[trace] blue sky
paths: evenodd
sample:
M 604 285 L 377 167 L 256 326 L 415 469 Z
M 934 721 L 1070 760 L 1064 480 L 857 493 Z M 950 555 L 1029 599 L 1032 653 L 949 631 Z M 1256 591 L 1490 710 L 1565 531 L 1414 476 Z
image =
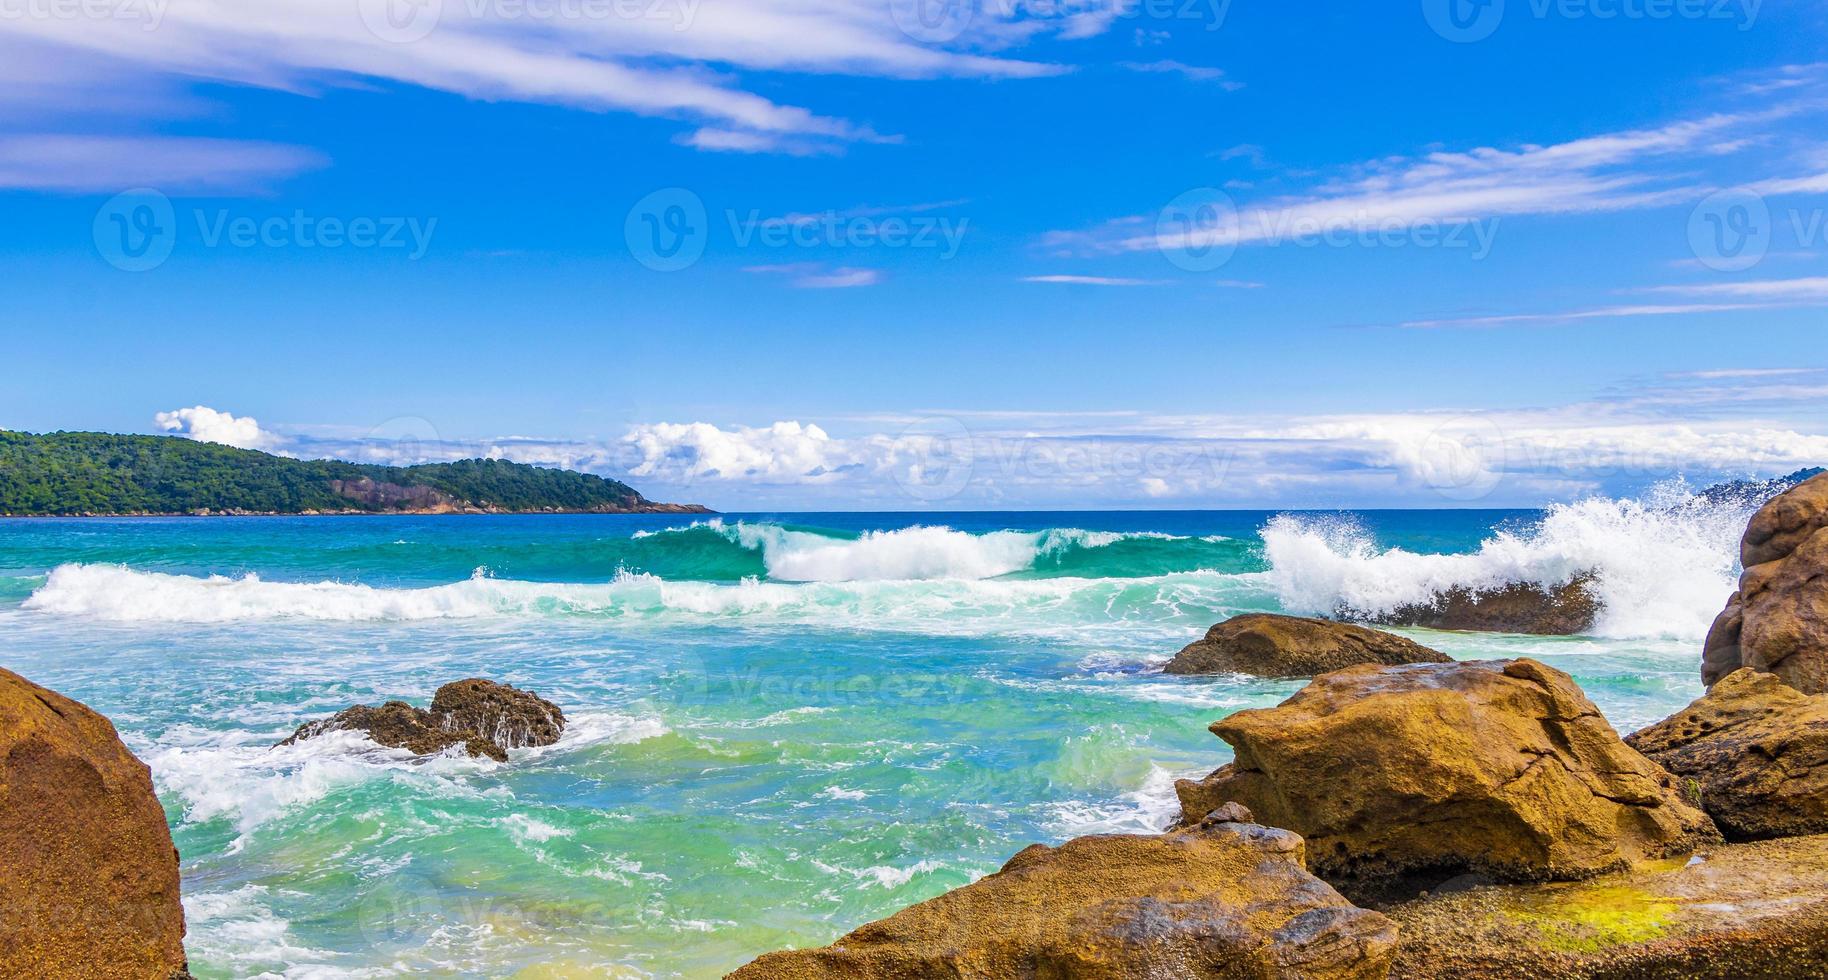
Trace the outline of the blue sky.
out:
M 1239 0 L 393 0 L 97 0 L 17 0 L 1 8 L 0 193 L 5 202 L 0 427 L 170 432 L 299 454 L 402 461 L 487 454 L 620 475 L 654 495 L 724 508 L 1423 506 L 1519 504 L 1633 490 L 1666 478 L 1778 473 L 1828 459 L 1823 311 L 1828 305 L 1828 13 L 1819 4 L 1712 0 L 1428 0 L 1299 8 Z

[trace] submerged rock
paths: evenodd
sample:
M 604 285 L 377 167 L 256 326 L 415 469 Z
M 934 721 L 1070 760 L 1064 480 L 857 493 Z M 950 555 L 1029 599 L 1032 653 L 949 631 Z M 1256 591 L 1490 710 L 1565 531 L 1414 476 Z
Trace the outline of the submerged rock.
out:
M 1402 606 L 1372 619 L 1379 624 L 1465 631 L 1501 632 L 1538 635 L 1572 635 L 1590 632 L 1597 618 L 1600 605 L 1589 589 L 1590 577 L 1584 575 L 1551 590 L 1533 583 L 1514 583 L 1499 588 L 1483 590 L 1453 588 L 1438 595 L 1430 602 Z
M 1204 638 L 1184 648 L 1163 669 L 1168 674 L 1241 673 L 1264 677 L 1306 677 L 1360 664 L 1446 663 L 1452 659 L 1437 651 L 1394 634 L 1326 620 L 1271 614 L 1240 615 L 1213 626 Z
M 479 678 L 471 678 L 442 685 L 435 693 L 430 711 L 399 701 L 389 701 L 379 707 L 355 706 L 328 718 L 306 723 L 280 744 L 286 745 L 335 731 L 360 730 L 380 745 L 406 749 L 419 755 L 432 754 L 460 745 L 469 754 L 506 762 L 508 749 L 553 744 L 559 739 L 566 722 L 559 707 L 529 691 Z
M 167 978 L 185 975 L 184 918 L 180 902 L 178 856 L 147 768 L 123 745 L 109 720 L 83 705 L 0 668 L 0 856 L 0 975 L 11 977 Z
M 1828 554 L 1828 473 L 1808 480 L 1770 501 L 1751 518 L 1741 544 L 1741 562 L 1744 568 L 1739 587 L 1713 625 L 1704 647 L 1702 675 L 1710 686 L 1741 667 L 1777 674 L 1784 682 L 1806 694 L 1828 693 Z
M 1795 980 L 1828 976 L 1828 838 L 1820 836 L 1721 846 L 1692 861 L 1665 861 L 1577 883 L 1509 885 L 1411 901 L 1381 909 L 1400 925 L 1401 938 L 1392 980 Z
M 1742 668 L 1718 682 L 1706 695 L 1673 716 L 1627 738 L 1626 742 L 1692 786 L 1702 806 L 1730 839 L 1752 839 L 1828 833 L 1828 695 L 1805 695 L 1784 684 L 1777 676 Z
M 1141 977 L 1209 978 L 1216 980 L 1374 980 L 1387 976 L 1397 932 L 1383 915 L 1352 906 L 1332 888 L 1302 870 L 1303 842 L 1293 833 L 1236 821 L 1250 815 L 1234 811 L 1189 829 L 1160 836 L 1083 836 L 1056 847 L 1037 845 L 1024 849 L 993 875 L 858 929 L 826 948 L 769 953 L 733 973 L 732 980 L 899 980 L 928 977 L 969 977 L 975 980 L 1120 980 Z
M 1419 888 L 1468 872 L 1513 881 L 1578 879 L 1691 849 L 1719 838 L 1707 816 L 1680 798 L 1674 778 L 1624 744 L 1569 676 L 1532 660 L 1389 667 L 1360 666 L 1322 676 L 1276 708 L 1242 711 L 1210 726 L 1236 750 L 1236 760 L 1203 780 L 1177 783 L 1185 821 L 1195 820 L 1226 802 L 1241 802 L 1266 823 L 1294 830 L 1307 838 L 1310 869 L 1350 891 Z

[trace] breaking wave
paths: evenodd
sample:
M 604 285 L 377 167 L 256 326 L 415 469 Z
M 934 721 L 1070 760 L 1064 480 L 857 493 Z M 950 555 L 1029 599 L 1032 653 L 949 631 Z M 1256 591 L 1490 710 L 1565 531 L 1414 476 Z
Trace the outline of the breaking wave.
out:
M 1690 492 L 1684 483 L 1671 483 L 1654 489 L 1642 499 L 1593 499 L 1548 508 L 1544 516 L 1529 525 L 1496 531 L 1469 553 L 1437 554 L 1380 547 L 1366 530 L 1350 519 L 1283 515 L 1273 519 L 1261 533 L 1270 570 L 1267 578 L 1281 606 L 1294 613 L 1329 614 L 1344 610 L 1376 616 L 1411 604 L 1424 604 L 1455 588 L 1484 591 L 1522 582 L 1553 589 L 1589 573 L 1590 588 L 1601 607 L 1594 633 L 1605 637 L 1700 639 L 1735 586 L 1739 572 L 1738 542 L 1759 501 L 1710 499 Z

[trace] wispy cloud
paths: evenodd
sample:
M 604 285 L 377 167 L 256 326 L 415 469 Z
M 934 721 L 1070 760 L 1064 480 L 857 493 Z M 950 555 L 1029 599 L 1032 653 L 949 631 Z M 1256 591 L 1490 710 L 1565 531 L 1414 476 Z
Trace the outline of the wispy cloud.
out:
M 1118 63 L 1120 67 L 1133 72 L 1155 74 L 1173 74 L 1189 80 L 1200 82 L 1217 82 L 1225 91 L 1236 91 L 1245 87 L 1243 83 L 1228 80 L 1225 71 L 1217 68 L 1191 65 L 1178 61 L 1165 59 L 1147 62 L 1124 61 Z
M 749 266 L 744 268 L 745 273 L 785 276 L 795 288 L 825 289 L 865 287 L 875 285 L 883 281 L 883 273 L 878 269 L 844 266 L 830 266 L 820 263 L 808 262 Z
M 1023 277 L 1021 281 L 1031 283 L 1086 285 L 1097 286 L 1146 286 L 1163 285 L 1167 281 L 1145 279 L 1067 274 L 1053 274 Z
M 1822 368 L 1737 368 L 1735 369 L 1716 369 L 1668 373 L 1663 376 L 1673 380 L 1726 380 L 1753 379 L 1794 376 L 1820 373 Z
M 1772 308 L 1772 304 L 1750 303 L 1664 304 L 1616 305 L 1558 312 L 1509 314 L 1414 320 L 1401 323 L 1401 327 L 1419 329 L 1463 328 L 1486 328 L 1519 325 L 1564 323 L 1588 320 L 1704 314 Z
M 1648 287 L 1640 291 L 1703 297 L 1727 297 L 1756 299 L 1805 301 L 1828 300 L 1828 277 L 1806 277 L 1790 279 L 1755 280 Z
M 986 5 L 954 44 L 926 43 L 900 27 L 880 0 L 692 0 L 676 3 L 535 5 L 424 3 L 415 5 L 287 0 L 240 3 L 184 0 L 135 6 L 159 17 L 28 17 L 11 19 L 0 47 L 2 60 L 32 59 L 53 66 L 106 59 L 118 86 L 136 77 L 202 79 L 300 92 L 379 79 L 494 101 L 519 101 L 687 120 L 695 126 L 681 141 L 702 149 L 727 152 L 819 152 L 814 145 L 890 140 L 865 124 L 777 101 L 744 88 L 730 68 L 752 72 L 801 72 L 904 79 L 949 77 L 1028 78 L 1059 74 L 1068 68 L 1000 53 L 1043 36 L 1069 40 L 1101 34 L 1115 22 L 1115 10 L 1071 4 Z
M 70 193 L 117 191 L 134 186 L 151 186 L 174 192 L 238 192 L 262 190 L 278 181 L 325 165 L 328 161 L 318 152 L 299 147 L 251 141 L 149 136 L 95 136 L 48 134 L 0 136 L 0 187 Z
M 1717 113 L 1652 128 L 1613 132 L 1555 144 L 1431 152 L 1420 157 L 1368 160 L 1303 192 L 1244 203 L 1218 221 L 1163 225 L 1156 214 L 1122 217 L 1090 230 L 1059 230 L 1042 237 L 1042 243 L 1066 254 L 1099 254 L 1289 243 L 1342 232 L 1356 233 L 1493 220 L 1505 217 L 1597 213 L 1659 206 L 1698 199 L 1715 188 L 1694 175 L 1695 160 L 1731 154 L 1746 144 L 1737 138 L 1812 107 L 1799 104 L 1739 113 Z M 1253 156 L 1254 147 L 1239 147 L 1227 152 L 1243 159 Z

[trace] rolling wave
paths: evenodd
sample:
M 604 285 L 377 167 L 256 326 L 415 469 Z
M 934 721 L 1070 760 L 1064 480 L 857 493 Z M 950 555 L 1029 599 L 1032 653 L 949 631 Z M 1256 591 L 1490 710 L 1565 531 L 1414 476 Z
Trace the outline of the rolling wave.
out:
M 26 610 L 117 622 L 221 623 L 249 621 L 390 622 L 541 617 L 582 617 L 643 622 L 690 623 L 740 620 L 753 625 L 792 625 L 970 635 L 990 633 L 1070 630 L 1098 624 L 1156 625 L 1179 631 L 1246 608 L 1266 608 L 1268 598 L 1254 576 L 1195 571 L 1141 579 L 962 579 L 784 583 L 750 579 L 735 584 L 666 580 L 647 574 L 622 573 L 608 583 L 550 583 L 494 579 L 480 573 L 463 582 L 419 588 L 394 588 L 330 581 L 299 583 L 262 580 L 258 575 L 202 577 L 136 570 L 121 566 L 72 564 L 57 567 L 23 605 Z

